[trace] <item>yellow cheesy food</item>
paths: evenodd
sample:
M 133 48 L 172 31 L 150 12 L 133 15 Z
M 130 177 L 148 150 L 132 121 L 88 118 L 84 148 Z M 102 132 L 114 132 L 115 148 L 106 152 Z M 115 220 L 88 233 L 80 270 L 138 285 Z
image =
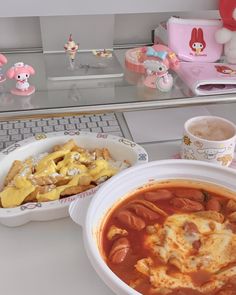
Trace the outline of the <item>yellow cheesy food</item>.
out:
M 105 261 L 113 272 L 131 287 L 145 295 L 236 295 L 236 194 L 232 192 L 224 195 L 225 190 L 208 184 L 192 182 L 181 180 L 168 181 L 139 190 L 124 199 L 110 210 L 108 215 L 105 219 L 100 236 L 101 250 Z
M 23 161 L 16 160 L 12 165 L 5 179 L 3 188 L 0 193 L 0 203 L 2 208 L 12 208 L 28 202 L 39 202 L 52 201 L 67 197 L 84 191 L 92 188 L 100 184 L 120 171 L 131 165 L 126 161 L 115 161 L 111 156 L 109 150 L 105 148 L 99 149 L 89 150 L 79 147 L 72 139 L 65 143 L 65 144 L 54 146 L 51 152 L 42 154 L 32 157 L 30 157 Z

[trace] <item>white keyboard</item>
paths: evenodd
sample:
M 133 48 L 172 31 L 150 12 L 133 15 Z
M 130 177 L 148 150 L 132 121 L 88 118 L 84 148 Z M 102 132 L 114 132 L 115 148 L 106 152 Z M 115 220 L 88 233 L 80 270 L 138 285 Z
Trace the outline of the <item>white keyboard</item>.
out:
M 44 133 L 60 131 L 65 131 L 76 130 L 92 132 L 110 133 L 119 136 L 124 136 L 120 125 L 115 113 L 108 113 L 110 114 L 78 115 L 57 117 L 53 117 L 33 119 L 22 119 L 11 121 L 5 121 L 0 122 L 0 150 L 5 148 L 16 142 L 27 138 L 43 132 Z

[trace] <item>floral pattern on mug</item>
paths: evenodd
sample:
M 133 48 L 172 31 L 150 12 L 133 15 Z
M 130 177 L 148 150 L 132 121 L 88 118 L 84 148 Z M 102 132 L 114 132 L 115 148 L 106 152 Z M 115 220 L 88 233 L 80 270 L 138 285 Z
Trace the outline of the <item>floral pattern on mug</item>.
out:
M 224 166 L 228 166 L 233 160 L 233 157 L 229 154 L 227 154 L 223 156 L 217 158 L 217 161 L 222 162 L 220 163 Z
M 184 144 L 187 145 L 191 145 L 192 143 L 189 137 L 188 136 L 184 136 L 183 139 Z
M 190 149 L 185 149 L 184 147 L 183 152 L 183 157 L 186 159 L 192 160 L 196 160 L 196 157 L 194 155 L 194 151 L 193 150 L 189 148 Z

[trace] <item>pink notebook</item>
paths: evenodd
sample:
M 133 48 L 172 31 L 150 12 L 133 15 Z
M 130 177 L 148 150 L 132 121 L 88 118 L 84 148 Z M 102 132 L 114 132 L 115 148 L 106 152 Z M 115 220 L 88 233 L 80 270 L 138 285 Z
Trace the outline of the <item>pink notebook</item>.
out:
M 227 64 L 221 63 L 213 63 L 185 62 L 181 62 L 178 70 L 176 71 L 179 76 L 193 92 L 197 95 L 208 95 L 219 94 L 236 93 L 236 65 Z

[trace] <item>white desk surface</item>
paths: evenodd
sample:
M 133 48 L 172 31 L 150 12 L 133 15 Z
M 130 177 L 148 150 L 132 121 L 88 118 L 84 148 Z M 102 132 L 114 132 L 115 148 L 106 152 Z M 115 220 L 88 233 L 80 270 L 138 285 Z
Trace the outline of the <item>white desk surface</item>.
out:
M 74 223 L 68 218 L 47 222 L 32 222 L 20 227 L 14 228 L 10 228 L 0 225 L 0 275 L 1 279 L 0 292 L 1 295 L 93 295 L 115 295 L 112 291 L 108 289 L 92 268 L 84 250 L 82 238 L 82 229 Z M 141 144 L 148 152 L 150 161 L 170 158 L 179 153 L 180 141 L 169 141 L 165 138 L 165 142 Z M 215 105 L 207 106 L 207 110 L 213 115 L 223 116 L 236 123 L 235 114 L 236 104 Z M 179 133 L 182 128 L 182 124 L 172 116 L 172 124 L 170 119 L 169 125 L 173 125 L 174 120 Z M 156 140 L 161 140 L 163 135 L 157 136 Z
M 10 228 L 0 225 L 0 274 L 1 280 L 0 295 L 54 295 L 113 295 L 114 293 L 110 290 L 106 286 L 97 275 L 91 266 L 85 252 L 82 239 L 82 230 L 69 218 L 62 219 L 48 222 L 32 222 L 20 227 Z M 169 158 L 179 150 L 179 142 L 169 142 L 171 143 L 153 144 L 143 144 L 150 156 L 150 160 Z
M 95 295 L 115 295 L 112 291 L 108 289 L 95 272 L 91 266 L 85 252 L 83 245 L 81 229 L 68 218 L 47 222 L 32 222 L 20 227 L 14 228 L 10 228 L 0 225 L 0 274 L 1 280 L 0 291 L 0 295 Z M 150 143 L 142 144 L 149 154 L 149 160 L 167 159 L 172 157 L 179 151 L 180 141 L 168 141 L 161 143 Z M 236 103 L 232 104 L 212 105 L 207 106 L 207 110 L 213 115 L 223 116 L 233 121 L 236 123 L 235 115 L 236 107 Z M 168 116 L 170 123 L 176 123 L 176 120 Z M 182 128 L 181 123 L 177 128 Z M 161 140 L 161 137 L 157 139 Z
M 0 295 L 95 295 L 115 295 L 112 291 L 107 288 L 92 268 L 84 250 L 82 238 L 82 230 L 69 218 L 47 222 L 32 222 L 20 227 L 14 228 L 10 228 L 0 225 L 0 274 L 1 280 L 0 291 Z M 170 158 L 179 152 L 180 141 L 166 141 L 171 138 L 165 138 L 165 142 L 153 143 L 146 143 L 141 145 L 148 151 L 150 161 Z M 236 124 L 235 114 L 236 108 L 236 104 L 215 105 L 207 106 L 206 111 L 213 115 L 222 116 L 231 120 Z M 182 121 L 178 119 L 179 111 L 176 116 L 169 117 L 164 124 L 175 125 L 175 132 L 181 132 L 182 128 Z M 163 134 L 159 134 L 155 140 L 162 140 Z M 144 132 L 143 128 L 137 126 L 142 134 Z M 195 107 L 192 111 L 197 109 L 199 112 L 199 107 Z M 172 140 L 176 137 L 172 133 Z M 163 120 L 163 116 L 157 116 Z

